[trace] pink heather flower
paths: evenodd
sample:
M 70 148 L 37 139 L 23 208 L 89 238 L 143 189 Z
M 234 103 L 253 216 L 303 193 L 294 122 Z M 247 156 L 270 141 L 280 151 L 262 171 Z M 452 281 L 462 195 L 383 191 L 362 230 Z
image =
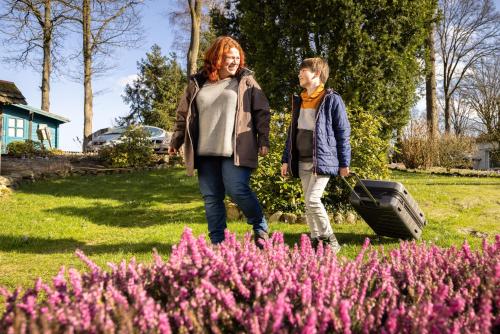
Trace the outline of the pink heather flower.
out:
M 73 292 L 76 297 L 80 297 L 83 291 L 82 282 L 80 273 L 76 270 L 70 267 L 69 272 L 69 276 L 71 285 Z
M 97 275 L 101 270 L 102 269 L 98 266 L 79 249 L 78 248 L 75 252 L 76 256 L 80 258 L 88 267 L 92 271 L 93 275 Z
M 463 254 L 465 255 L 466 259 L 472 259 L 472 255 L 470 247 L 467 241 L 465 240 L 462 247 Z
M 158 324 L 159 333 L 162 334 L 171 334 L 172 332 L 169 321 L 168 316 L 163 312 L 161 312 L 159 316 L 159 321 L 158 319 L 159 325 Z
M 36 297 L 32 295 L 30 295 L 25 298 L 24 303 L 22 303 L 18 304 L 19 308 L 20 308 L 31 317 L 35 316 L 36 310 L 35 311 L 36 305 Z
M 397 332 L 397 328 L 399 312 L 397 309 L 393 309 L 395 310 L 390 311 L 387 319 L 385 323 L 385 327 L 387 331 L 387 333 L 395 333 Z
M 339 309 L 340 315 L 343 325 L 343 332 L 346 334 L 350 334 L 351 332 L 351 319 L 349 313 L 349 311 L 351 307 L 351 303 L 347 300 L 343 299 L 340 303 L 340 305 Z
M 466 302 L 462 297 L 458 296 L 456 297 L 451 299 L 449 303 L 450 311 L 452 313 L 459 313 L 463 312 L 465 308 Z
M 272 329 L 274 332 L 278 331 L 281 326 L 282 326 L 282 322 L 285 314 L 285 302 L 286 304 L 285 298 L 287 291 L 286 287 L 280 294 L 279 294 L 274 306 L 274 310 L 272 312 L 272 316 L 274 320 L 273 324 Z
M 310 305 L 312 301 L 312 285 L 311 280 L 308 276 L 304 282 L 301 287 L 300 289 L 301 291 L 301 296 L 302 304 L 305 306 L 310 306 Z
M 317 323 L 317 316 L 316 312 L 314 308 L 312 308 L 308 317 L 306 323 L 304 327 L 301 331 L 302 334 L 313 334 L 317 333 L 316 325 Z
M 186 229 L 179 244 L 175 246 L 168 261 L 164 262 L 154 250 L 152 265 L 122 261 L 119 265 L 109 264 L 110 272 L 102 271 L 80 251 L 76 253 L 90 267 L 90 273 L 81 274 L 72 268 L 68 272 L 68 284 L 63 270 L 58 273 L 50 286 L 38 280 L 32 289 L 11 291 L 0 287 L 0 294 L 5 297 L 4 315 L 0 315 L 0 333 L 14 332 L 15 312 L 21 317 L 33 318 L 33 322 L 21 324 L 27 332 L 44 332 L 43 326 L 69 332 L 127 332 L 132 330 L 163 333 L 204 331 L 223 332 L 239 331 L 252 333 L 283 332 L 323 333 L 334 331 L 372 333 L 490 332 L 500 325 L 500 315 L 496 314 L 500 306 L 499 280 L 500 272 L 500 234 L 493 244 L 483 241 L 482 252 L 471 251 L 466 243 L 461 249 L 450 248 L 445 249 L 426 243 L 405 242 L 385 255 L 383 248 L 370 247 L 368 239 L 356 260 L 338 259 L 321 251 L 313 253 L 308 236 L 302 236 L 300 246 L 290 247 L 284 243 L 282 234 L 273 234 L 264 251 L 257 251 L 249 233 L 245 235 L 243 242 L 237 240 L 235 235 L 227 232 L 227 241 L 217 248 L 207 244 L 203 237 L 195 238 L 190 230 Z

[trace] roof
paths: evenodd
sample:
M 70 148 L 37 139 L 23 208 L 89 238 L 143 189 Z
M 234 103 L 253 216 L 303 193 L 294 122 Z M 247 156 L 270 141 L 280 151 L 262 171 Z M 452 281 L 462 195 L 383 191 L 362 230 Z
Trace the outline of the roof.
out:
M 62 123 L 66 123 L 71 121 L 69 119 L 59 115 L 53 113 L 47 112 L 37 108 L 27 105 L 17 104 L 13 104 L 13 106 L 17 107 L 42 116 L 57 120 L 58 121 Z
M 15 104 L 22 104 L 26 105 L 27 103 L 25 98 L 17 87 L 13 82 L 8 81 L 0 80 L 0 103 Z

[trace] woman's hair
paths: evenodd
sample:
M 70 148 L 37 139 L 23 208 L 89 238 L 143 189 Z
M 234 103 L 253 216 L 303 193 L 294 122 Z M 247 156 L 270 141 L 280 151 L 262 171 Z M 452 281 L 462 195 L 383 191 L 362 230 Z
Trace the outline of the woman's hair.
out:
M 239 43 L 230 37 L 226 36 L 222 36 L 217 38 L 207 51 L 206 50 L 204 61 L 203 73 L 207 76 L 210 81 L 215 81 L 219 79 L 218 71 L 221 69 L 224 58 L 231 48 L 234 48 L 238 49 L 240 56 L 240 61 L 239 66 L 237 72 L 245 66 L 245 58 L 244 53 Z

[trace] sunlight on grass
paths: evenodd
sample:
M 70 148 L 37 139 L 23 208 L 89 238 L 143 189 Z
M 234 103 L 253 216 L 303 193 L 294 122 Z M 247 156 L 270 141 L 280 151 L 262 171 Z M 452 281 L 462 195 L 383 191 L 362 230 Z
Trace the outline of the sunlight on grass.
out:
M 0 284 L 10 288 L 30 285 L 35 278 L 40 276 L 46 280 L 55 275 L 61 265 L 83 269 L 83 264 L 73 255 L 76 249 L 81 249 L 100 265 L 105 267 L 107 262 L 119 262 L 124 259 L 129 260 L 133 257 L 142 262 L 150 262 L 152 249 L 157 248 L 161 255 L 169 256 L 172 246 L 178 242 L 185 226 L 189 226 L 196 235 L 207 234 L 203 205 L 196 178 L 186 177 L 183 169 L 172 169 L 155 172 L 67 178 L 23 185 L 20 189 L 0 201 Z M 392 179 L 403 182 L 418 202 L 426 215 L 429 223 L 424 230 L 423 239 L 442 246 L 459 245 L 466 239 L 473 247 L 478 247 L 482 239 L 470 234 L 470 230 L 486 233 L 491 241 L 500 231 L 499 225 L 500 217 L 500 178 L 451 177 L 393 172 Z M 351 225 L 332 225 L 343 248 L 340 256 L 353 258 L 357 255 L 365 239 L 370 238 L 373 245 L 388 250 L 398 245 L 398 240 L 376 236 L 364 222 Z M 309 228 L 305 225 L 290 225 L 282 223 L 270 224 L 271 232 L 282 232 L 287 243 L 292 247 Z M 244 221 L 229 222 L 229 228 L 241 238 L 252 229 Z

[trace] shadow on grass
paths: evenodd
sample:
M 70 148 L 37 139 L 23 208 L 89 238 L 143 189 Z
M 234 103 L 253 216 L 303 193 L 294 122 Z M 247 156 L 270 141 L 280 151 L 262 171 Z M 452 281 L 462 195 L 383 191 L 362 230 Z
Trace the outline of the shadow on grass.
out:
M 66 238 L 60 239 L 50 239 L 35 237 L 26 238 L 15 236 L 0 235 L 0 251 L 8 252 L 42 254 L 69 253 L 74 253 L 76 249 L 81 249 L 87 255 L 92 255 L 106 253 L 146 253 L 151 252 L 154 247 L 163 255 L 170 254 L 173 245 L 169 243 L 154 242 L 138 243 L 123 243 L 96 245 L 89 245 L 83 242 L 73 239 Z
M 186 176 L 183 169 L 168 169 L 151 172 L 138 172 L 127 174 L 106 175 L 94 176 L 77 176 L 60 179 L 40 181 L 34 184 L 26 184 L 21 187 L 19 191 L 25 193 L 34 194 L 49 195 L 57 197 L 77 197 L 91 199 L 110 199 L 128 203 L 138 201 L 145 203 L 157 202 L 164 203 L 188 203 L 194 201 L 202 201 L 197 182 L 197 178 Z
M 181 208 L 177 210 L 163 210 L 144 207 L 143 205 L 135 205 L 125 204 L 117 206 L 107 205 L 100 203 L 94 203 L 94 205 L 85 207 L 73 206 L 66 206 L 45 210 L 48 213 L 84 218 L 96 224 L 117 227 L 122 227 L 126 228 L 133 227 L 148 227 L 156 225 L 173 224 L 205 224 L 205 218 L 203 206 L 202 204 L 189 209 Z
M 353 245 L 363 245 L 366 238 L 370 238 L 370 244 L 372 245 L 395 244 L 400 242 L 396 239 L 378 236 L 374 234 L 360 234 L 340 232 L 334 232 L 337 239 L 340 244 Z M 292 247 L 295 243 L 300 244 L 300 240 L 302 233 L 290 233 L 288 232 L 284 234 L 285 243 Z

